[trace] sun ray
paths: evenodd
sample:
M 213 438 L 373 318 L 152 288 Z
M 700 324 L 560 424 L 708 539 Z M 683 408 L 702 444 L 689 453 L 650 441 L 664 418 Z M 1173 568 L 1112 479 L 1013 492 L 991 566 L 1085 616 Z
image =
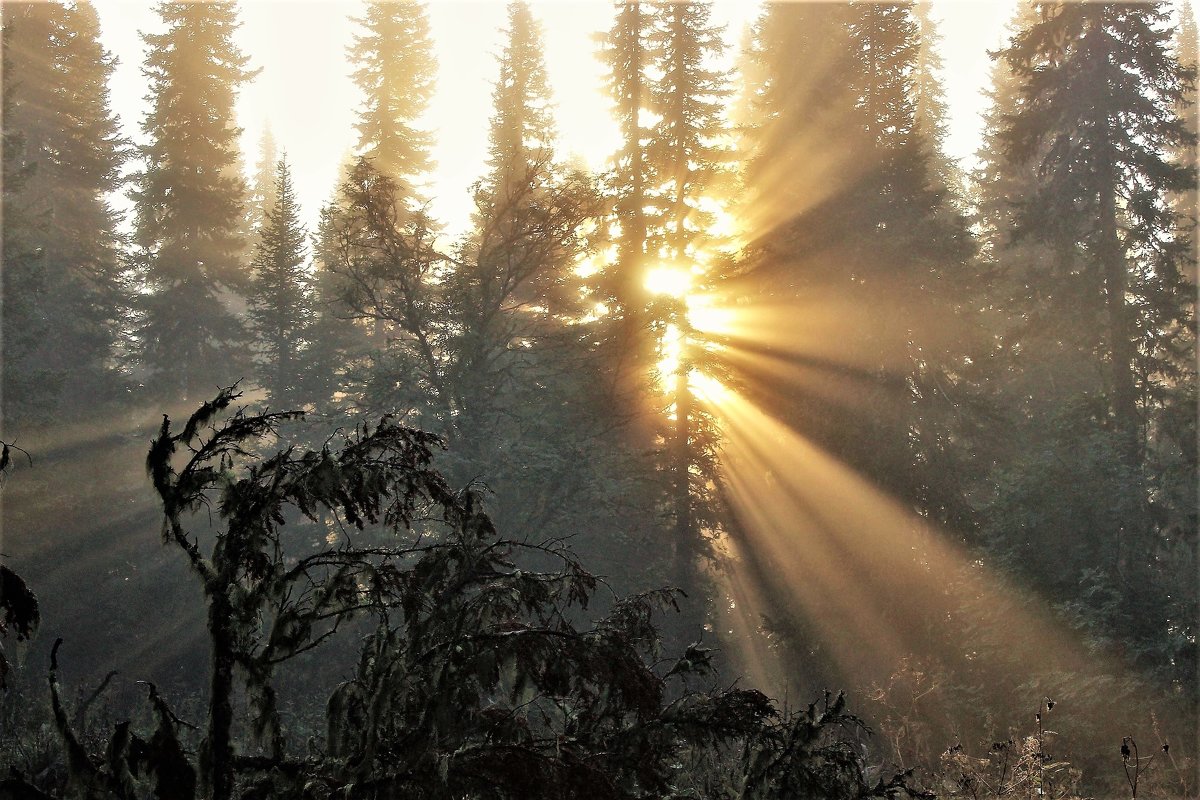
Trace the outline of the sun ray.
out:
M 735 521 L 736 541 L 726 564 L 731 574 L 723 585 L 743 599 L 772 595 L 808 622 L 853 686 L 881 685 L 906 656 L 915 655 L 974 676 L 1001 692 L 1015 664 L 1027 665 L 1031 702 L 1073 680 L 1098 685 L 1132 673 L 1119 657 L 1098 652 L 1024 591 L 971 556 L 964 547 L 787 426 L 737 396 L 719 404 L 724 443 L 721 476 Z M 1118 740 L 1123 731 L 1146 725 L 1152 709 L 1166 728 L 1180 724 L 1170 705 L 1148 700 L 1144 708 L 1111 709 L 1101 696 L 1080 693 L 1072 712 Z M 736 648 L 758 672 L 771 673 L 782 668 L 764 657 L 762 641 L 738 641 Z M 729 627 L 737 635 L 761 639 L 763 632 L 745 620 Z M 990 696 L 997 708 L 1010 708 L 1019 698 Z M 930 621 L 943 620 L 947 625 L 930 628 Z M 770 567 L 755 569 L 755 558 Z

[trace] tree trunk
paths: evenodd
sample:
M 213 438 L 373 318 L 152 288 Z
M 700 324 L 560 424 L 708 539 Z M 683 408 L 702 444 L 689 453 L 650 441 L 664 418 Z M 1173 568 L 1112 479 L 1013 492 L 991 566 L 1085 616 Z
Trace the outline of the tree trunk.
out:
M 233 612 L 225 591 L 210 593 L 208 622 L 213 650 L 212 672 L 210 687 L 208 729 L 201 753 L 201 775 L 204 793 L 212 800 L 230 800 L 233 792 L 233 765 L 232 730 L 233 712 L 232 698 L 233 690 L 234 647 Z
M 689 583 L 694 547 L 694 538 L 690 489 L 690 423 L 692 400 L 688 383 L 688 376 L 691 367 L 686 351 L 689 343 L 684 340 L 676 377 L 676 420 L 674 466 L 675 566 L 675 583 L 682 589 Z
M 1109 341 L 1111 406 L 1125 464 L 1131 469 L 1136 467 L 1140 460 L 1139 424 L 1133 363 L 1135 352 L 1133 337 L 1134 333 L 1126 303 L 1127 278 L 1126 267 L 1118 237 L 1114 178 L 1114 169 L 1109 159 L 1102 166 L 1102 184 L 1100 188 L 1100 241 L 1099 254 L 1104 276 Z

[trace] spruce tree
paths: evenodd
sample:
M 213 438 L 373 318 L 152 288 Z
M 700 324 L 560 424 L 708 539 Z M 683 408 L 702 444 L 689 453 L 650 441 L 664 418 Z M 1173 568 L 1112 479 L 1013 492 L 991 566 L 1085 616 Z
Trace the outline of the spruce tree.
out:
M 989 519 L 1019 520 L 1025 529 L 1010 546 L 1015 556 L 1028 558 L 1030 543 L 1051 546 L 1086 577 L 1081 589 L 1059 569 L 1038 571 L 1042 580 L 1082 610 L 1086 605 L 1079 593 L 1105 592 L 1112 602 L 1080 614 L 1080 625 L 1101 640 L 1117 635 L 1140 665 L 1163 670 L 1174 680 L 1195 674 L 1177 654 L 1194 622 L 1176 604 L 1179 562 L 1163 555 L 1193 546 L 1174 520 L 1195 520 L 1195 493 L 1179 493 L 1180 477 L 1195 474 L 1195 345 L 1192 273 L 1194 254 L 1189 224 L 1181 224 L 1173 200 L 1195 186 L 1195 170 L 1176 155 L 1195 148 L 1195 139 L 1180 113 L 1195 75 L 1170 53 L 1168 15 L 1163 4 L 1097 5 L 1043 4 L 1000 55 L 1019 83 L 998 138 L 998 165 L 1031 185 L 1011 218 L 1015 241 L 1041 243 L 1045 254 L 1013 333 L 1014 346 L 1025 350 L 1043 339 L 1066 344 L 1072 370 L 1042 382 L 1024 380 L 1034 404 L 1056 406 L 1057 420 L 1047 433 L 1032 414 L 1025 423 L 1031 441 L 1053 443 L 1052 453 L 1071 455 L 1073 467 L 1065 471 L 1034 450 L 1013 463 Z M 1038 499 L 1049 484 L 1063 489 L 1051 510 Z
M 1022 80 L 1020 107 L 1006 118 L 1003 139 L 1006 157 L 1016 164 L 1037 163 L 1040 181 L 1036 191 L 1023 201 L 1018 227 L 1022 235 L 1068 243 L 1087 256 L 1079 282 L 1092 288 L 1072 300 L 1099 322 L 1103 333 L 1094 343 L 1096 356 L 1106 364 L 1105 390 L 1126 465 L 1136 463 L 1144 443 L 1143 399 L 1155 380 L 1171 379 L 1188 359 L 1160 336 L 1174 323 L 1190 329 L 1192 316 L 1184 274 L 1191 253 L 1186 241 L 1176 237 L 1175 215 L 1166 200 L 1169 193 L 1185 191 L 1194 184 L 1194 170 L 1169 160 L 1169 154 L 1194 142 L 1177 110 L 1195 73 L 1182 67 L 1169 51 L 1165 7 L 1155 3 L 1141 5 L 1044 5 L 1040 21 L 1018 35 L 1001 54 Z
M 513 347 L 534 348 L 538 340 L 560 326 L 549 314 L 573 309 L 575 300 L 567 289 L 572 261 L 580 243 L 575 227 L 581 221 L 591 194 L 584 179 L 561 168 L 555 161 L 556 126 L 544 59 L 543 30 L 525 1 L 508 4 L 508 24 L 493 91 L 493 113 L 490 120 L 487 171 L 475 188 L 475 232 L 459 253 L 448 297 L 455 328 L 461 331 L 455 342 L 457 382 L 466 415 L 462 421 L 482 434 L 487 420 L 495 421 L 501 398 L 516 388 Z M 487 436 L 471 435 L 475 446 L 484 445 Z
M 480 188 L 481 215 L 496 218 L 505 216 L 507 208 L 545 178 L 553 156 L 556 127 L 553 119 L 552 102 L 543 54 L 543 32 L 527 3 L 516 0 L 508 4 L 508 22 L 505 47 L 499 59 L 499 74 L 493 89 L 493 114 L 489 126 L 488 169 Z
M 176 4 L 165 2 L 156 7 L 167 28 L 163 33 L 143 35 L 150 50 L 143 71 L 149 83 L 151 108 L 142 123 L 148 143 L 140 151 L 146 168 L 137 176 L 133 196 L 137 205 L 135 232 L 137 259 L 146 291 L 142 298 L 142 316 L 137 334 L 144 367 L 163 391 L 180 392 L 186 397 L 238 379 L 243 368 L 245 331 L 236 314 L 236 292 L 245 286 L 243 219 L 247 192 L 243 179 L 236 173 L 239 162 L 234 102 L 239 86 L 254 76 L 232 39 L 238 24 L 235 4 L 226 2 Z
M 931 16 L 931 2 L 915 2 L 913 9 L 919 32 L 919 45 L 913 74 L 914 110 L 917 128 L 927 144 L 930 169 L 936 187 L 948 192 L 961 190 L 961 177 L 956 166 L 945 152 L 945 141 L 948 133 L 949 115 L 942 76 L 945 68 L 941 53 L 943 42 L 937 23 Z M 951 200 L 959 199 L 954 195 L 950 195 Z
M 394 182 L 402 205 L 414 211 L 424 203 L 421 187 L 431 166 L 431 135 L 417 126 L 434 92 L 437 65 L 433 54 L 428 15 L 424 4 L 405 0 L 401 2 L 370 2 L 364 16 L 356 20 L 364 32 L 356 34 L 347 54 L 356 67 L 353 78 L 365 97 L 357 125 L 359 154 L 371 160 L 374 168 Z
M 13 186 L 5 189 L 22 208 L 16 215 L 26 227 L 23 245 L 11 249 L 29 256 L 5 260 L 15 282 L 35 281 L 5 293 L 10 306 L 5 321 L 13 343 L 38 330 L 26 352 L 6 351 L 5 365 L 16 374 L 41 375 L 28 393 L 10 397 L 9 413 L 23 409 L 51 417 L 62 403 L 85 402 L 92 406 L 115 389 L 113 366 L 123 313 L 122 263 L 120 256 L 119 216 L 106 197 L 117 188 L 126 150 L 109 104 L 108 83 L 116 60 L 100 46 L 97 14 L 89 4 L 13 3 L 3 9 L 12 94 L 3 126 L 22 142 L 20 161 L 9 159 Z
M 701 198 L 713 199 L 713 192 L 723 189 L 715 184 L 728 171 L 729 149 L 724 139 L 728 133 L 723 111 L 729 93 L 728 76 L 711 65 L 723 54 L 722 30 L 710 22 L 711 7 L 703 3 L 664 3 L 655 8 L 651 43 L 653 64 L 662 76 L 652 85 L 649 109 L 661 118 L 652 127 L 646 153 L 655 175 L 654 199 L 655 217 L 649 237 L 649 252 L 689 270 L 705 241 L 714 216 L 699 205 Z
M 1195 71 L 1200 63 L 1200 45 L 1193 6 L 1189 3 L 1180 4 L 1180 23 L 1176 32 L 1173 53 L 1182 67 Z M 1181 226 L 1189 232 L 1194 248 L 1200 244 L 1196 236 L 1196 225 L 1200 218 L 1200 204 L 1197 186 L 1193 185 L 1183 193 L 1177 193 L 1174 198 L 1174 204 Z M 1196 85 L 1194 81 L 1187 88 L 1178 109 L 1179 114 L 1185 120 L 1192 142 L 1200 133 L 1200 107 L 1197 103 Z M 1197 169 L 1197 148 L 1186 144 L 1176 150 L 1176 160 L 1183 166 L 1193 170 Z M 1194 286 L 1197 282 L 1196 268 L 1197 254 L 1194 249 L 1192 257 L 1194 265 L 1189 278 Z
M 34 167 L 26 157 L 25 135 L 11 124 L 15 102 L 12 43 L 14 33 L 11 18 L 14 5 L 5 5 L 3 11 L 1 80 L 3 168 L 2 211 L 4 269 L 0 274 L 2 281 L 2 322 L 3 368 L 0 396 L 4 412 L 0 420 L 6 441 L 13 441 L 13 432 L 38 405 L 38 388 L 57 377 L 43 371 L 32 356 L 41 340 L 45 337 L 49 321 L 38 307 L 37 300 L 42 288 L 43 274 L 41 253 L 36 244 L 39 223 L 20 198 L 20 192 L 31 176 Z
M 651 19 L 647 3 L 636 0 L 619 4 L 612 28 L 604 39 L 600 56 L 608 67 L 607 88 L 613 103 L 613 114 L 620 128 L 622 147 L 616 158 L 613 172 L 614 214 L 620 226 L 616 264 L 610 268 L 611 275 L 603 278 L 606 284 L 600 295 L 613 304 L 612 311 L 627 318 L 629 328 L 637 331 L 647 300 L 643 286 L 646 254 L 647 222 L 645 214 L 650 177 L 646 154 L 647 132 L 641 120 L 651 101 L 647 69 L 650 63 L 648 39 Z M 624 340 L 627 345 L 633 344 L 633 334 L 628 330 Z
M 252 263 L 253 271 L 248 297 L 250 302 L 249 321 L 257 340 L 262 375 L 260 383 L 266 390 L 271 403 L 282 409 L 298 408 L 310 401 L 303 395 L 306 353 L 312 342 L 310 329 L 314 322 L 313 296 L 310 273 L 307 268 L 307 232 L 302 224 L 286 156 L 277 161 L 273 203 L 267 210 Z
M 731 369 L 740 394 L 920 516 L 964 527 L 971 519 L 960 488 L 967 473 L 951 446 L 959 417 L 950 399 L 965 354 L 928 319 L 953 320 L 959 300 L 949 289 L 960 282 L 971 250 L 966 225 L 931 176 L 929 159 L 934 149 L 917 117 L 920 32 L 910 4 L 853 4 L 783 3 L 768 5 L 756 27 L 751 55 L 759 83 L 751 89 L 743 218 L 749 243 L 739 260 L 740 274 L 730 284 L 773 330 L 769 341 L 749 344 L 757 358 L 732 361 Z M 761 573 L 779 635 L 798 646 L 789 655 L 812 669 L 812 624 L 790 607 L 792 591 L 766 568 Z M 887 600 L 901 625 L 919 586 L 901 587 L 862 564 L 864 578 L 895 593 Z M 811 308 L 819 308 L 822 322 L 797 325 Z M 817 673 L 837 668 L 818 659 Z
M 768 3 L 754 27 L 746 59 L 751 68 L 742 70 L 752 79 L 743 90 L 747 110 L 742 133 L 742 178 L 744 198 L 736 210 L 753 252 L 761 254 L 774 242 L 787 238 L 799 216 L 824 200 L 830 184 L 836 185 L 856 168 L 852 154 L 862 138 L 846 118 L 852 107 L 846 82 L 850 49 L 844 23 L 846 6 L 832 3 Z M 754 283 L 772 283 L 781 289 L 799 277 L 783 266 L 783 259 L 758 258 L 755 267 Z
M 275 192 L 278 175 L 277 169 L 279 160 L 278 145 L 269 125 L 264 127 L 259 142 L 259 150 L 254 173 L 249 187 L 250 191 L 247 206 L 248 227 L 251 239 L 255 238 L 265 225 L 268 210 L 275 204 L 276 198 Z
M 646 203 L 651 208 L 645 247 L 650 260 L 689 276 L 697 289 L 715 280 L 713 264 L 717 259 L 713 208 L 721 204 L 730 186 L 721 182 L 730 176 L 730 133 L 723 108 L 730 93 L 728 75 L 715 65 L 724 57 L 723 30 L 710 22 L 711 7 L 703 3 L 663 3 L 654 5 L 648 42 L 652 75 L 648 108 L 658 118 L 647 134 L 646 158 L 652 180 Z M 673 375 L 659 376 L 674 405 L 674 419 L 669 430 L 663 430 L 664 456 L 662 467 L 671 482 L 670 517 L 673 522 L 673 582 L 693 592 L 697 587 L 696 558 L 704 551 L 702 531 L 716 529 L 713 499 L 705 489 L 714 479 L 706 445 L 715 435 L 712 419 L 691 394 L 692 372 L 705 370 L 707 353 L 702 338 L 689 323 L 686 298 L 680 298 L 654 313 L 653 324 L 665 348 L 667 337 L 675 330 L 680 351 Z

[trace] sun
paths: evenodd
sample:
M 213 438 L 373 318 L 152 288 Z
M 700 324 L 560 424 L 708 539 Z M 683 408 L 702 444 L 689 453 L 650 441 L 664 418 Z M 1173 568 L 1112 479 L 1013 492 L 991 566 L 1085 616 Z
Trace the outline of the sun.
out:
M 663 296 L 679 299 L 685 298 L 692 289 L 694 281 L 694 277 L 691 271 L 677 267 L 661 266 L 650 269 L 645 276 L 644 283 L 645 289 L 653 295 Z
M 683 365 L 687 361 L 687 386 L 696 398 L 711 405 L 726 401 L 732 393 L 716 378 L 695 364 L 708 359 L 700 357 L 720 350 L 722 346 L 714 340 L 717 336 L 727 334 L 732 326 L 733 310 L 721 304 L 717 295 L 697 290 L 695 283 L 701 276 L 692 271 L 672 266 L 658 266 L 647 271 L 644 281 L 644 288 L 653 295 L 673 301 L 658 342 L 659 358 L 655 365 L 661 390 L 668 395 L 678 390 L 677 378 Z

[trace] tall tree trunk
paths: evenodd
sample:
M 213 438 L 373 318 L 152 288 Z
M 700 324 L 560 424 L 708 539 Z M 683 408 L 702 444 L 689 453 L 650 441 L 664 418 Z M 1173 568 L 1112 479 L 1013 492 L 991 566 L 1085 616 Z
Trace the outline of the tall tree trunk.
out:
M 636 2 L 626 4 L 633 9 L 637 22 L 631 44 L 632 80 L 628 99 L 625 149 L 628 156 L 628 167 L 632 183 L 622 216 L 622 237 L 620 259 L 620 275 L 616 289 L 618 303 L 625 317 L 625 337 L 627 346 L 636 355 L 632 360 L 632 368 L 636 371 L 642 368 L 643 343 L 645 324 L 644 258 L 647 227 L 645 216 L 645 159 L 641 139 L 640 111 L 643 104 L 644 78 L 644 51 L 641 36 L 642 16 L 641 3 Z
M 680 358 L 676 374 L 676 415 L 675 448 L 673 469 L 675 482 L 674 493 L 675 541 L 674 545 L 675 569 L 675 582 L 680 587 L 690 586 L 690 573 L 694 552 L 694 537 L 690 489 L 690 475 L 691 455 L 690 444 L 692 401 L 688 378 L 691 367 L 687 352 L 689 344 L 685 338 L 682 343 Z M 680 335 L 686 336 L 682 324 Z
M 232 746 L 234 642 L 233 611 L 225 591 L 210 592 L 208 623 L 213 648 L 207 735 L 203 744 L 201 759 L 201 775 L 204 793 L 212 800 L 230 800 L 233 792 L 233 750 Z
M 1134 333 L 1126 303 L 1127 277 L 1126 266 L 1119 239 L 1116 206 L 1114 169 L 1110 157 L 1101 164 L 1099 254 L 1104 276 L 1110 358 L 1109 371 L 1112 410 L 1121 441 L 1122 456 L 1127 467 L 1134 469 L 1140 461 L 1139 420 L 1136 401 L 1136 388 L 1133 367 L 1135 352 L 1133 337 Z

